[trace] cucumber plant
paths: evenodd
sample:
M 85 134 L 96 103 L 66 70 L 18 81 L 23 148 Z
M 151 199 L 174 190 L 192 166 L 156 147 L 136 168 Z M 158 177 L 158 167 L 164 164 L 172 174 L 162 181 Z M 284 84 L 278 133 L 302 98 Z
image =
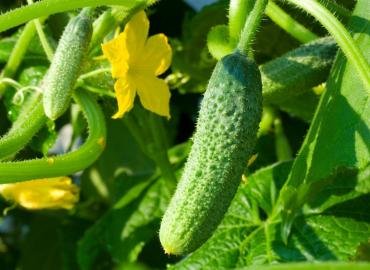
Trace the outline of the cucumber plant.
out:
M 201 1 L 183 0 L 195 8 L 191 13 L 187 4 L 165 1 L 143 12 L 156 1 L 148 0 L 27 0 L 28 5 L 13 9 L 23 1 L 0 1 L 0 209 L 5 214 L 0 220 L 0 269 L 74 269 L 167 269 L 171 270 L 264 269 L 369 269 L 370 239 L 369 197 L 370 191 L 369 52 L 370 6 L 367 0 L 243 0 L 218 1 L 198 11 Z M 122 119 L 110 119 L 116 110 L 117 103 L 127 109 Z M 171 114 L 169 120 L 155 114 L 163 109 Z M 36 208 L 49 209 L 34 213 Z

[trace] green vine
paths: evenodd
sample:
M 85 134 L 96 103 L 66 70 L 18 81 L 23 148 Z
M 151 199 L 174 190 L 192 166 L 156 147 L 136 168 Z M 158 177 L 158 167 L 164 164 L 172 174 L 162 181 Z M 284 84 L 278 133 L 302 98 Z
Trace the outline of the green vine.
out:
M 318 1 L 322 4 L 332 12 L 344 18 L 344 19 L 348 19 L 351 17 L 352 11 L 351 11 L 344 7 L 338 4 L 332 0 L 320 0 Z
M 43 27 L 42 23 L 40 19 L 36 19 L 32 21 L 34 22 L 39 38 L 40 42 L 49 61 L 51 63 L 54 55 L 54 49 L 49 42 L 45 33 L 43 29 Z M 32 4 L 34 3 L 33 0 L 27 0 L 28 4 Z
M 96 100 L 87 93 L 81 90 L 77 90 L 74 95 L 74 99 L 80 106 L 87 120 L 89 131 L 89 136 L 83 145 L 75 151 L 63 155 L 27 161 L 9 162 L 0 163 L 0 183 L 12 183 L 20 181 L 25 181 L 34 179 L 55 177 L 59 176 L 68 175 L 79 171 L 91 165 L 100 155 L 105 147 L 106 135 L 106 128 L 104 116 Z
M 123 5 L 127 8 L 130 9 L 134 7 L 140 3 L 153 2 L 155 1 L 150 1 L 114 0 L 78 0 L 68 1 L 68 6 L 65 0 L 43 0 L 30 5 L 18 8 L 5 13 L 0 16 L 0 33 L 11 28 L 22 24 L 36 18 L 47 16 L 57 13 L 73 10 L 85 7 L 94 7 L 108 5 Z

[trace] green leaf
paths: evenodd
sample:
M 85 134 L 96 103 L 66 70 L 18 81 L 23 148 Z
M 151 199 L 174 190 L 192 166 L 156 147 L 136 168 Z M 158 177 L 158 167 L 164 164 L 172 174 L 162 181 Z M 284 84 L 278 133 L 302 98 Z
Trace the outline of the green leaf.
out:
M 109 254 L 114 261 L 119 262 L 130 262 L 135 261 L 146 241 L 150 240 L 156 233 L 159 227 L 159 222 L 169 201 L 170 196 L 169 192 L 162 179 L 159 179 L 152 184 L 134 201 L 121 207 L 114 207 L 110 210 L 86 232 L 79 244 L 78 254 L 78 258 L 81 269 L 92 269 L 93 265 L 102 257 L 102 254 Z
M 296 96 L 287 99 L 274 101 L 274 105 L 291 115 L 291 116 L 299 118 L 303 120 L 308 123 L 310 123 L 313 117 L 319 101 L 319 96 L 315 94 L 311 89 Z
M 290 240 L 301 252 L 304 256 L 306 260 L 341 260 L 345 261 L 355 257 L 357 249 L 362 243 L 366 243 L 370 236 L 370 222 L 360 221 L 353 218 L 322 215 L 314 215 L 303 218 L 298 218 L 294 225 L 294 231 Z
M 264 211 L 269 215 L 272 213 L 273 206 L 275 205 L 276 199 L 279 191 L 283 185 L 290 170 L 292 165 L 292 161 L 275 164 L 261 169 L 256 172 L 247 178 L 247 187 L 245 191 L 249 198 L 253 198 Z
M 360 171 L 369 166 L 370 156 L 370 133 L 369 129 L 370 123 L 370 106 L 368 89 L 366 89 L 353 66 L 349 64 L 341 52 L 336 60 L 327 83 L 327 89 L 323 95 L 304 143 L 293 165 L 289 179 L 281 194 L 278 209 L 283 208 L 285 236 L 289 233 L 289 228 L 295 216 L 309 196 L 312 183 L 316 183 L 336 174 L 342 168 L 356 168 Z M 354 38 L 360 49 L 364 51 L 369 50 L 370 37 L 367 33 L 370 29 L 370 7 L 367 1 L 358 1 L 349 28 L 355 33 Z M 370 54 L 366 54 L 367 61 L 370 61 Z
M 259 213 L 256 201 L 267 213 L 274 201 L 274 197 L 288 175 L 291 162 L 285 162 L 264 168 L 249 176 L 246 184 L 242 184 L 223 221 L 214 234 L 204 245 L 174 266 L 169 267 L 173 270 L 220 269 L 230 269 L 247 266 L 254 270 L 253 266 L 281 262 L 350 260 L 356 257 L 360 249 L 370 238 L 369 197 L 366 195 L 344 203 L 336 205 L 319 214 L 313 213 L 307 214 L 296 219 L 287 243 L 282 240 L 280 222 L 272 222 L 271 219 L 264 220 L 264 215 Z
M 122 196 L 123 192 L 131 187 L 126 178 L 131 178 L 125 176 L 135 176 L 139 175 L 143 176 L 147 179 L 154 172 L 155 168 L 153 163 L 142 151 L 132 135 L 121 121 L 107 120 L 108 133 L 106 149 L 96 163 L 88 169 L 85 170 L 82 176 L 82 192 L 88 197 L 100 201 L 113 202 Z
M 352 169 L 343 169 L 338 171 L 338 173 L 322 181 L 318 182 L 312 186 L 312 191 L 310 195 L 309 194 L 310 199 L 307 203 L 309 208 L 311 212 L 313 211 L 317 213 L 322 212 L 331 207 L 337 204 L 354 199 L 370 192 L 370 185 L 369 176 L 370 166 L 360 172 L 356 170 Z
M 130 175 L 124 175 L 114 178 L 115 183 L 114 187 L 121 191 L 116 194 L 119 198 L 116 202 L 86 233 L 80 242 L 78 253 L 79 264 L 82 269 L 92 269 L 95 262 L 107 254 L 113 261 L 122 263 L 135 261 L 143 248 L 145 243 L 155 237 L 159 228 L 160 221 L 170 199 L 171 194 L 163 178 L 136 170 L 136 174 Z M 178 168 L 176 172 L 177 176 L 182 173 L 182 166 L 189 151 L 190 146 L 190 142 L 177 145 L 169 150 L 169 158 L 174 167 Z
M 326 262 L 324 263 L 293 263 L 276 265 L 266 266 L 253 267 L 247 268 L 240 268 L 234 270 L 366 270 L 370 268 L 370 264 L 364 263 L 355 263 L 333 262 Z

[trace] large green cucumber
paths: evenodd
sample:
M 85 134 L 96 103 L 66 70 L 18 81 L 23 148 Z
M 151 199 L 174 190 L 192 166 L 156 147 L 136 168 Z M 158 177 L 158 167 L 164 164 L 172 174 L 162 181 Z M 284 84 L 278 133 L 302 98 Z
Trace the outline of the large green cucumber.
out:
M 43 102 L 45 113 L 48 118 L 55 120 L 67 110 L 71 101 L 73 88 L 78 77 L 82 63 L 88 49 L 92 33 L 92 20 L 89 15 L 90 9 L 84 9 L 81 13 L 70 21 L 64 31 L 60 40 L 51 65 L 46 76 L 43 86 L 44 91 Z
M 220 223 L 236 192 L 244 169 L 255 145 L 257 132 L 262 110 L 262 87 L 260 73 L 255 63 L 239 52 L 235 52 L 221 59 L 217 64 L 214 70 L 202 102 L 196 129 L 193 140 L 194 142 L 181 179 L 178 185 L 177 189 L 163 218 L 160 230 L 160 240 L 166 252 L 172 254 L 185 254 L 193 251 L 205 242 Z

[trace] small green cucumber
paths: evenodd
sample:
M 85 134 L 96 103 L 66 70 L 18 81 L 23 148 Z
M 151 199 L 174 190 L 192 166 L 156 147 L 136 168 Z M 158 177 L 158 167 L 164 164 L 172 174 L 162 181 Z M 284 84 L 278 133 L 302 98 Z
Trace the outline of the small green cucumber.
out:
M 334 40 L 329 37 L 325 37 L 306 44 L 279 57 L 267 63 L 260 66 L 263 88 L 263 97 L 265 103 L 272 103 L 301 94 L 301 93 L 326 81 L 328 77 L 330 69 L 333 63 L 338 48 Z
M 260 73 L 256 64 L 238 51 L 224 57 L 217 63 L 210 80 L 201 105 L 196 131 L 193 138 L 194 142 L 177 189 L 163 218 L 160 230 L 160 240 L 167 254 L 185 254 L 193 251 L 205 242 L 211 235 L 221 221 L 231 202 L 237 190 L 244 169 L 256 143 L 256 138 L 262 110 L 262 87 Z
M 50 67 L 44 81 L 42 89 L 44 89 L 43 102 L 45 113 L 48 118 L 55 120 L 67 110 L 71 101 L 73 88 L 78 77 L 82 63 L 87 52 L 92 33 L 92 20 L 88 13 L 89 9 L 84 9 L 79 15 L 71 19 L 64 31 L 60 40 Z

